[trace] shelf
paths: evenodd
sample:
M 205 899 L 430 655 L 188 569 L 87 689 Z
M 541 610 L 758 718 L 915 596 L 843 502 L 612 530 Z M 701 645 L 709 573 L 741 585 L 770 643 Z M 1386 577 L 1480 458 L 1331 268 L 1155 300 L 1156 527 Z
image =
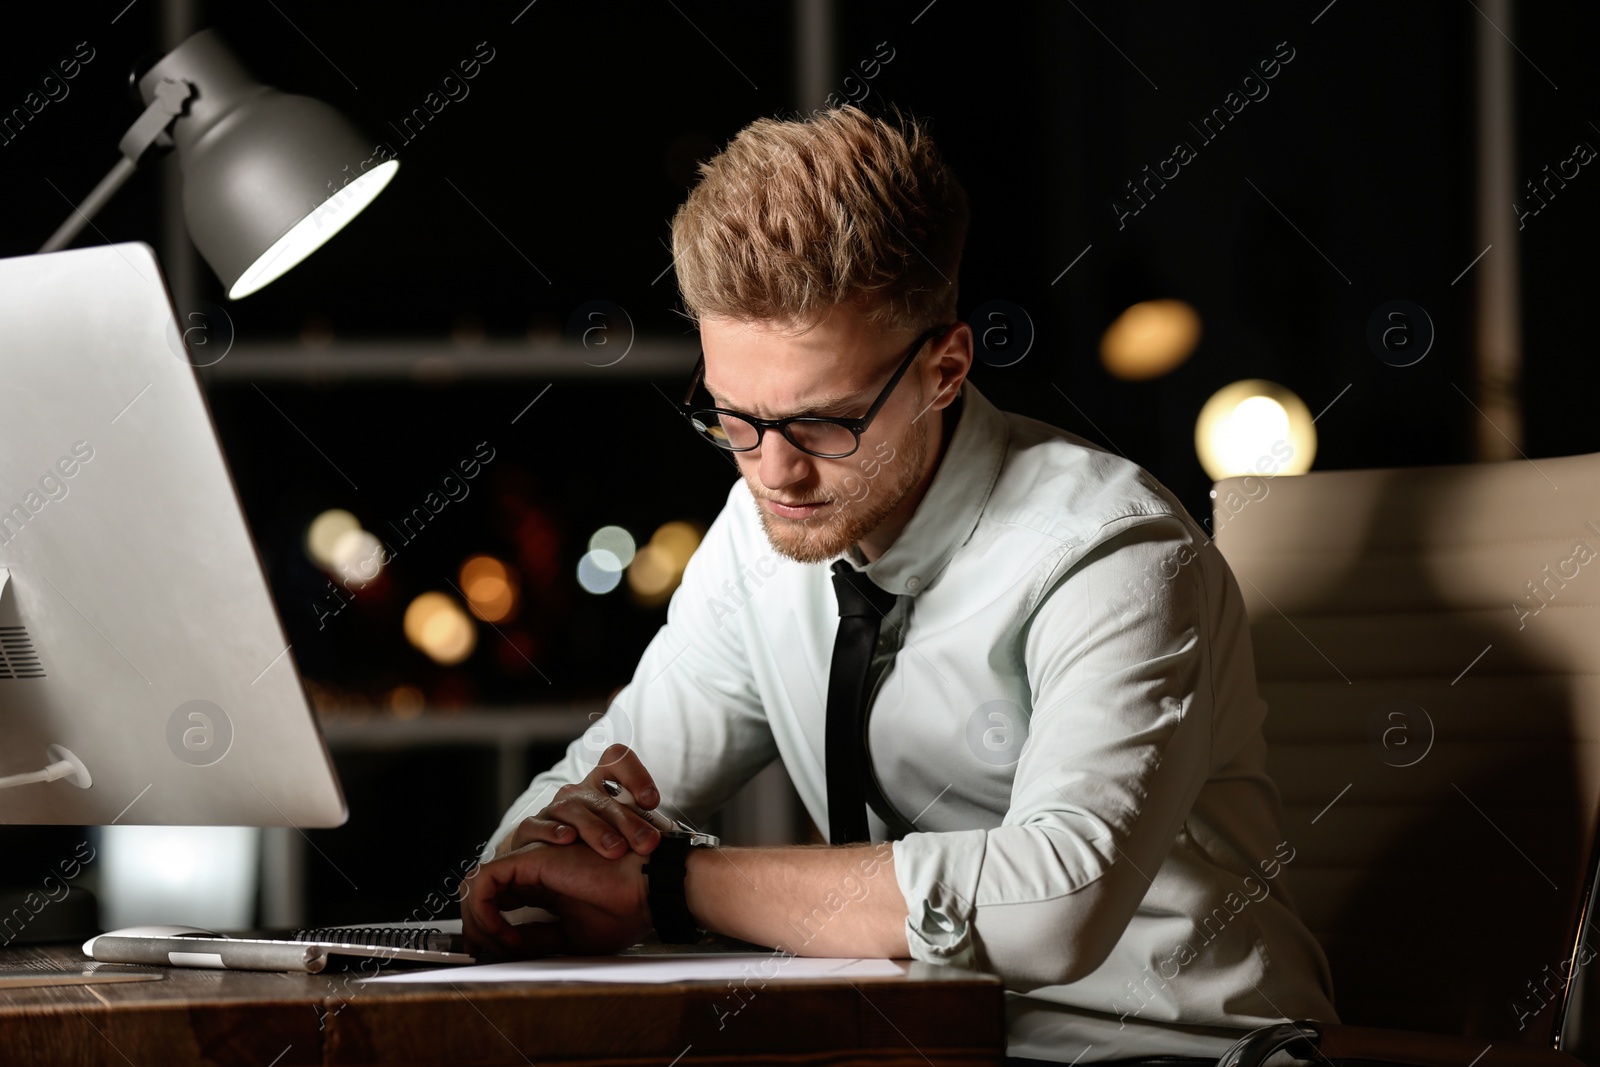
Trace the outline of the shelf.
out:
M 320 384 L 387 382 L 447 385 L 458 381 L 573 378 L 606 380 L 688 377 L 699 353 L 698 339 L 691 337 L 636 339 L 621 358 L 561 341 L 515 343 L 487 341 L 469 345 L 409 340 L 337 342 L 315 347 L 301 344 L 238 344 L 213 365 L 198 369 L 206 386 L 229 386 L 270 382 Z
M 368 715 L 344 714 L 320 718 L 321 731 L 331 749 L 405 748 L 440 743 L 481 743 L 507 747 L 520 747 L 537 742 L 568 743 L 602 715 L 607 705 L 600 701 L 582 703 L 500 709 L 474 709 L 451 714 L 429 712 L 407 719 L 377 714 Z

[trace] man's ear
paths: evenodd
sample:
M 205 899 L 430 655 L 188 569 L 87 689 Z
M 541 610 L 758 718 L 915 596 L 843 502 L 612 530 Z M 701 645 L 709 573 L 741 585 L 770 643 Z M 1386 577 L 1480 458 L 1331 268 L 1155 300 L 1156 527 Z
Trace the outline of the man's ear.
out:
M 936 345 L 930 364 L 930 393 L 936 398 L 931 409 L 941 409 L 953 402 L 972 365 L 974 354 L 972 329 L 966 322 L 958 322 Z

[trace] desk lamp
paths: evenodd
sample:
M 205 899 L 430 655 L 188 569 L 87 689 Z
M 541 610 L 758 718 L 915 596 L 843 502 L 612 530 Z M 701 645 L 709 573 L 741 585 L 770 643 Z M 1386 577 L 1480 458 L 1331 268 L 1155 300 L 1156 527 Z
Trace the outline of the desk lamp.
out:
M 135 78 L 145 109 L 120 140 L 121 159 L 39 250 L 50 253 L 64 248 L 127 180 L 150 148 L 177 149 L 184 177 L 183 202 L 188 232 L 200 252 L 222 281 L 230 299 L 245 297 L 285 273 L 349 223 L 391 181 L 399 165 L 382 146 L 370 153 L 359 130 L 331 106 L 305 96 L 286 94 L 254 80 L 213 30 L 201 30 Z

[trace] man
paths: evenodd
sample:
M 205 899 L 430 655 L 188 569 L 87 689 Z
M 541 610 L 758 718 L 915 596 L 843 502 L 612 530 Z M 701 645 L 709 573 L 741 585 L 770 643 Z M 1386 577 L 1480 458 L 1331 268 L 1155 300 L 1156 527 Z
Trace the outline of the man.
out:
M 683 301 L 699 325 L 704 357 L 685 407 L 692 427 L 734 460 L 742 476 L 686 569 L 663 626 L 603 718 L 507 812 L 462 903 L 466 935 L 487 953 L 610 952 L 671 921 L 804 955 L 910 958 L 990 970 L 1007 982 L 1010 1055 L 1054 1062 L 1218 1055 L 1246 1029 L 1291 1017 L 1335 1020 L 1328 963 L 1276 879 L 1295 852 L 1279 831 L 1279 796 L 1264 769 L 1263 719 L 1241 594 L 1224 560 L 1170 492 L 1137 465 L 1050 425 L 998 410 L 970 383 L 973 331 L 955 317 L 956 279 L 968 215 L 965 195 L 920 124 L 842 107 L 799 121 L 757 120 L 708 163 L 672 226 Z M 777 757 L 832 846 L 686 850 L 680 902 L 646 893 L 661 834 L 601 785 L 620 781 L 639 804 L 694 826 Z M 500 913 L 524 905 L 542 906 L 560 921 L 511 926 Z

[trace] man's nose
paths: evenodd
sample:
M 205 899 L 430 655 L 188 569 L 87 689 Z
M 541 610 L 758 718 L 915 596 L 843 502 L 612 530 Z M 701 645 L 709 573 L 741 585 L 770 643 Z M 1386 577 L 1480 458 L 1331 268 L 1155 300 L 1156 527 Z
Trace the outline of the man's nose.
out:
M 813 472 L 813 457 L 798 449 L 778 431 L 769 429 L 763 435 L 757 451 L 758 472 L 763 483 L 768 489 L 775 489 L 806 480 Z

